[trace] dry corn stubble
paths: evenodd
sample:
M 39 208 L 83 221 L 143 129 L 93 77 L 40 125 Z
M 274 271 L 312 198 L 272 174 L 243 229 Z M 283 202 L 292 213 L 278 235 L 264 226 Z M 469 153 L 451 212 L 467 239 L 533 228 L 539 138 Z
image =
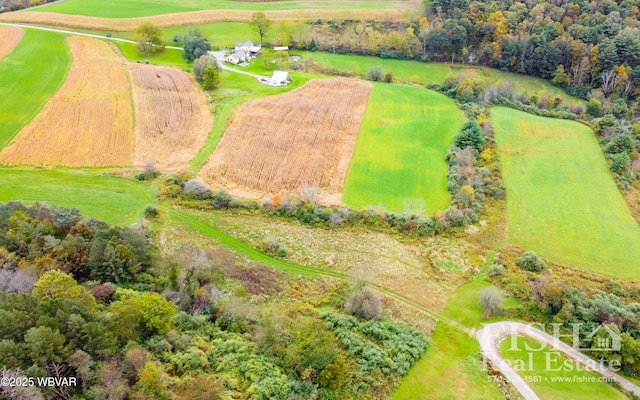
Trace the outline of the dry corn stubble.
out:
M 74 60 L 65 83 L 30 124 L 20 131 L 11 144 L 0 153 L 0 163 L 15 165 L 30 165 L 84 167 L 123 166 L 132 164 L 134 142 L 132 105 L 128 75 L 125 63 L 105 42 L 95 39 L 80 37 L 70 37 L 68 41 Z
M 0 61 L 10 54 L 23 38 L 25 32 L 23 29 L 12 27 L 0 27 L 0 38 L 2 38 L 0 41 Z
M 222 187 L 239 196 L 258 199 L 268 194 L 296 194 L 302 186 L 319 188 L 318 201 L 339 203 L 346 175 L 353 153 L 362 120 L 373 85 L 369 82 L 352 79 L 331 79 L 327 80 L 314 80 L 290 93 L 261 99 L 245 104 L 234 114 L 218 147 L 203 169 L 200 177 L 214 189 Z
M 204 144 L 213 124 L 213 119 L 206 105 L 206 96 L 185 72 L 172 68 L 138 64 L 129 64 L 132 80 L 133 95 L 136 115 L 134 165 L 143 166 L 147 163 L 153 163 L 163 169 L 174 169 L 186 166 L 189 161 L 194 158 Z

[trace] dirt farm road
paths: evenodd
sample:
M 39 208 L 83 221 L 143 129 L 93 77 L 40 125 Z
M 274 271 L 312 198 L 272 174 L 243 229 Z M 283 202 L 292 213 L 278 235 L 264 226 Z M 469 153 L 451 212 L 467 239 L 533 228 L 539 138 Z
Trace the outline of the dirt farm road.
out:
M 492 366 L 500 371 L 516 388 L 526 400 L 541 400 L 538 396 L 524 380 L 500 355 L 499 346 L 500 342 L 509 336 L 522 336 L 530 338 L 544 344 L 550 348 L 561 352 L 576 362 L 608 378 L 616 380 L 624 389 L 632 392 L 640 397 L 640 387 L 636 385 L 595 361 L 591 359 L 572 347 L 562 342 L 558 339 L 530 325 L 517 322 L 502 321 L 487 325 L 476 333 L 476 337 L 479 342 L 485 357 L 491 362 Z

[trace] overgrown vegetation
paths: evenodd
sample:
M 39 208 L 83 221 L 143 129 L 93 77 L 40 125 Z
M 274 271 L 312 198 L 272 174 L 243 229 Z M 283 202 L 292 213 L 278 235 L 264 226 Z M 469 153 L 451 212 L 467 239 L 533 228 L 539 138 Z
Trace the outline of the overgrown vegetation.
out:
M 551 323 L 559 323 L 563 334 L 571 332 L 575 323 L 580 328 L 581 347 L 592 348 L 589 355 L 596 359 L 614 360 L 619 361 L 624 374 L 636 377 L 640 376 L 639 362 L 640 358 L 640 322 L 638 318 L 637 307 L 640 300 L 640 291 L 635 284 L 624 282 L 554 265 L 552 268 L 530 270 L 523 267 L 525 260 L 539 266 L 542 261 L 530 252 L 523 252 L 514 246 L 508 246 L 494 260 L 491 270 L 498 271 L 490 275 L 490 281 L 521 301 L 518 306 L 505 309 L 506 317 L 519 318 L 546 325 L 551 330 Z M 621 337 L 621 351 L 598 350 L 597 338 L 608 338 L 606 329 L 599 329 L 593 338 L 588 338 L 602 323 Z
M 374 306 L 377 320 L 365 321 L 341 314 L 347 287 L 331 280 L 307 281 L 300 277 L 292 278 L 265 266 L 241 262 L 227 251 L 178 245 L 179 252 L 155 250 L 153 233 L 113 227 L 95 220 L 83 220 L 77 211 L 40 205 L 26 207 L 16 202 L 0 206 L 0 335 L 0 361 L 3 377 L 78 377 L 78 385 L 41 388 L 1 388 L 4 398 L 36 398 L 151 399 L 240 398 L 255 399 L 342 399 L 385 398 L 426 348 L 426 337 L 415 328 L 395 323 Z

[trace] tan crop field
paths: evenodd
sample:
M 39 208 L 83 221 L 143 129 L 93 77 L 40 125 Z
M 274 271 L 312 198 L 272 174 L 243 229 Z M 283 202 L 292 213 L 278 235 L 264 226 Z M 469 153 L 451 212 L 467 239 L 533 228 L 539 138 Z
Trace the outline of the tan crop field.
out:
M 69 37 L 68 41 L 74 61 L 68 75 L 67 81 L 29 125 L 22 129 L 14 139 L 0 154 L 0 163 L 12 165 L 30 165 L 84 167 L 121 166 L 131 165 L 133 158 L 134 141 L 133 124 L 133 114 L 128 75 L 125 63 L 106 42 L 95 39 L 80 37 Z
M 134 18 L 106 18 L 64 14 L 49 12 L 7 13 L 0 14 L 0 20 L 25 23 L 75 28 L 115 31 L 135 31 L 140 23 L 149 21 L 162 27 L 182 26 L 220 22 L 250 22 L 253 11 L 245 10 L 230 10 L 220 9 L 189 12 Z M 369 9 L 365 11 L 361 9 L 303 9 L 299 10 L 276 10 L 264 12 L 268 18 L 275 22 L 281 22 L 291 20 L 310 22 L 319 19 L 381 21 L 406 20 L 406 9 L 391 9 L 383 10 Z
M 0 27 L 0 38 L 3 38 L 0 41 L 0 61 L 12 52 L 15 47 L 19 44 L 23 37 L 25 33 L 23 29 L 12 27 Z
M 129 64 L 132 80 L 133 96 L 136 119 L 134 165 L 143 166 L 148 162 L 152 162 L 163 169 L 172 169 L 186 166 L 189 161 L 194 158 L 205 142 L 213 124 L 213 120 L 206 103 L 206 96 L 195 84 L 187 73 L 177 69 L 140 64 Z
M 235 195 L 252 198 L 259 198 L 268 194 L 295 194 L 302 186 L 319 187 L 319 201 L 339 203 L 346 175 L 353 153 L 362 120 L 373 85 L 369 82 L 351 79 L 332 79 L 327 80 L 312 80 L 304 86 L 289 93 L 261 99 L 245 104 L 233 115 L 218 147 L 201 172 L 201 178 L 213 188 L 225 188 Z

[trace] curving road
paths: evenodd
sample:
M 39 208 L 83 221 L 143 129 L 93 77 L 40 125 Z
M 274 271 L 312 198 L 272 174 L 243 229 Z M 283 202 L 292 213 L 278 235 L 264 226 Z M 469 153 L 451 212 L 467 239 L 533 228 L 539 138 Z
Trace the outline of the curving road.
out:
M 552 336 L 532 326 L 523 323 L 504 321 L 487 325 L 476 333 L 476 337 L 480 344 L 484 355 L 496 369 L 503 373 L 507 380 L 513 384 L 526 400 L 540 400 L 538 396 L 516 371 L 502 358 L 498 347 L 501 341 L 507 337 L 516 335 L 528 337 L 544 344 L 550 348 L 561 352 L 578 363 L 609 378 L 616 380 L 623 388 L 640 396 L 640 387 L 636 385 L 581 353 L 577 350 Z

